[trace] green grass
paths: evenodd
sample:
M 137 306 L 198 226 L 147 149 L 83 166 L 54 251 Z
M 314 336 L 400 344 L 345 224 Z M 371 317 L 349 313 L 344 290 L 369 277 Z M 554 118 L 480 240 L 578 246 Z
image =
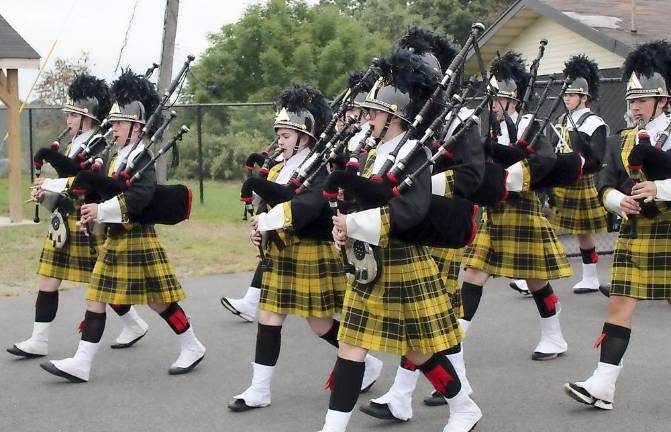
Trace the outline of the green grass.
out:
M 248 241 L 248 222 L 242 221 L 242 205 L 239 200 L 240 182 L 219 182 L 209 181 L 204 184 L 204 206 L 199 203 L 198 181 L 185 181 L 194 191 L 191 219 L 174 226 L 158 226 L 159 236 L 170 258 L 178 277 L 184 277 L 254 270 L 257 261 L 253 250 Z M 3 264 L 3 270 L 0 274 L 0 295 L 13 295 L 36 290 L 36 270 L 40 252 L 46 233 L 47 212 L 41 208 L 42 223 L 34 225 L 0 228 L 0 260 Z M 0 216 L 8 216 L 8 179 L 0 179 Z M 24 219 L 32 219 L 35 205 L 27 204 L 24 210 Z M 29 177 L 25 177 L 24 182 L 23 197 L 28 198 Z M 75 285 L 66 283 L 66 287 Z

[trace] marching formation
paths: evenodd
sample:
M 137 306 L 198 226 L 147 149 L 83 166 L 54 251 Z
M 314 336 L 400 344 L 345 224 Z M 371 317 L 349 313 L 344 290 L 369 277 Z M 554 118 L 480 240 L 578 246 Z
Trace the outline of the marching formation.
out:
M 422 374 L 435 388 L 423 403 L 448 408 L 436 414 L 445 418 L 444 432 L 472 432 L 483 415 L 467 377 L 466 339 L 489 277 L 512 278 L 511 286 L 533 298 L 539 315 L 540 338 L 529 354 L 532 361 L 549 361 L 569 351 L 559 321 L 571 312 L 563 310 L 550 282 L 573 274 L 555 229 L 577 236 L 582 260 L 582 279 L 572 288 L 576 294 L 600 290 L 593 234 L 606 231 L 614 215 L 623 219 L 614 256 L 606 321 L 596 344 L 602 348 L 596 370 L 585 380 L 565 384 L 565 393 L 576 401 L 602 409 L 612 409 L 616 384 L 630 337 L 632 318 L 637 300 L 671 300 L 671 242 L 671 173 L 669 104 L 671 76 L 671 45 L 661 40 L 641 45 L 627 57 L 624 67 L 628 113 L 634 124 L 611 137 L 608 125 L 589 108 L 599 95 L 599 66 L 582 52 L 567 58 L 562 78 L 536 84 L 538 67 L 549 41 L 543 39 L 529 69 L 519 52 L 499 53 L 487 71 L 477 44 L 485 26 L 475 23 L 461 49 L 450 43 L 444 34 L 411 27 L 387 55 L 374 59 L 367 70 L 350 72 L 346 88 L 333 102 L 309 84 L 292 84 L 276 98 L 275 139 L 263 152 L 250 155 L 240 196 L 251 223 L 250 240 L 260 260 L 244 298 L 221 298 L 221 305 L 241 319 L 258 324 L 249 386 L 231 397 L 228 407 L 233 413 L 267 407 L 281 347 L 282 327 L 287 315 L 303 316 L 316 336 L 334 347 L 333 367 L 327 381 L 330 397 L 321 432 L 345 432 L 361 393 L 370 392 L 384 366 L 371 350 L 399 356 L 394 383 L 385 393 L 359 405 L 361 412 L 380 419 L 406 421 L 412 418 L 412 396 Z M 62 151 L 55 147 L 42 149 L 33 157 L 38 176 L 31 189 L 33 200 L 53 212 L 38 269 L 38 291 L 32 336 L 6 349 L 17 357 L 42 357 L 48 354 L 50 324 L 56 316 L 61 280 L 88 283 L 81 341 L 73 357 L 40 364 L 48 372 L 75 382 L 88 382 L 105 325 L 107 304 L 120 317 L 124 328 L 111 348 L 128 348 L 147 335 L 148 327 L 132 305 L 145 304 L 162 316 L 180 341 L 180 354 L 169 368 L 170 375 L 192 372 L 207 352 L 180 303 L 186 296 L 158 239 L 154 224 L 177 224 L 190 216 L 190 191 L 182 185 L 157 185 L 153 163 L 189 131 L 185 126 L 154 155 L 150 150 L 175 115 L 164 116 L 166 102 L 185 77 L 190 56 L 162 99 L 146 76 L 127 70 L 110 86 L 91 75 L 79 75 L 69 87 L 66 124 L 73 141 Z M 471 53 L 479 59 L 480 79 L 466 79 L 463 66 Z M 42 179 L 40 169 L 46 161 L 56 169 L 59 178 Z M 547 196 L 554 216 L 551 223 L 543 212 Z

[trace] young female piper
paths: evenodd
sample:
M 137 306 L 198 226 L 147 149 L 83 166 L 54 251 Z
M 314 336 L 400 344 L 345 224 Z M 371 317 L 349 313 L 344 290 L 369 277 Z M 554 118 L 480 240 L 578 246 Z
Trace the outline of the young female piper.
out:
M 16 356 L 32 358 L 46 356 L 48 352 L 48 343 L 51 324 L 56 317 L 59 301 L 59 288 L 63 280 L 88 283 L 103 239 L 102 235 L 85 236 L 77 227 L 79 204 L 73 203 L 74 211 L 63 215 L 67 230 L 67 235 L 64 243 L 54 242 L 49 238 L 45 239 L 38 268 L 38 292 L 35 304 L 35 318 L 31 337 L 8 348 L 8 352 Z M 105 81 L 88 74 L 79 74 L 68 87 L 68 98 L 62 110 L 67 114 L 66 123 L 73 140 L 66 148 L 63 154 L 74 159 L 100 123 L 107 115 L 111 106 L 108 86 Z M 110 305 L 122 320 L 123 330 L 111 348 L 129 348 L 147 333 L 148 326 L 131 305 Z M 34 199 L 44 205 L 51 211 L 58 211 L 58 200 L 69 200 L 62 194 L 66 189 L 69 178 L 47 179 L 40 177 L 35 180 L 32 191 Z
M 634 310 L 639 300 L 671 300 L 671 207 L 668 202 L 671 198 L 671 166 L 665 153 L 671 148 L 671 140 L 667 139 L 661 149 L 653 149 L 650 145 L 656 143 L 662 132 L 668 133 L 670 120 L 664 112 L 668 108 L 671 79 L 671 45 L 664 41 L 656 41 L 641 45 L 627 56 L 623 69 L 623 77 L 628 80 L 626 95 L 629 112 L 639 126 L 621 131 L 619 140 L 609 142 L 605 164 L 596 181 L 602 202 L 608 211 L 620 215 L 623 220 L 613 259 L 610 294 L 605 323 L 595 346 L 600 348 L 600 359 L 592 375 L 583 381 L 564 384 L 567 394 L 579 402 L 606 410 L 612 409 L 616 382 L 623 367 L 623 358 L 629 344 Z M 636 170 L 640 169 L 641 154 L 648 154 L 652 159 L 665 160 L 664 178 L 652 181 L 645 179 L 646 160 L 640 182 L 636 181 Z
M 598 99 L 599 79 L 598 65 L 592 60 L 582 54 L 572 56 L 565 64 L 563 75 L 572 79 L 571 85 L 566 89 L 563 100 L 568 113 L 561 116 L 555 133 L 551 133 L 551 141 L 556 144 L 555 148 L 557 152 L 566 153 L 572 151 L 581 151 L 587 146 L 600 155 L 602 161 L 609 129 L 605 122 L 588 107 Z M 551 189 L 554 215 L 553 224 L 556 230 L 577 236 L 582 260 L 582 279 L 572 287 L 574 294 L 598 292 L 600 286 L 597 271 L 598 255 L 595 249 L 593 234 L 607 231 L 607 215 L 598 198 L 593 175 L 586 175 L 571 186 Z
M 130 223 L 129 214 L 140 214 L 152 197 L 156 186 L 155 168 L 151 165 L 129 189 L 112 198 L 97 204 L 83 204 L 81 212 L 80 226 L 83 230 L 91 227 L 95 223 L 107 223 L 107 237 L 95 265 L 86 295 L 87 308 L 82 326 L 82 336 L 77 350 L 73 357 L 60 360 L 54 360 L 41 365 L 46 371 L 74 382 L 85 382 L 89 380 L 91 366 L 99 347 L 106 321 L 105 304 L 147 304 L 164 318 L 173 331 L 179 336 L 181 351 L 178 358 L 169 369 L 169 374 L 182 374 L 190 372 L 204 358 L 205 348 L 196 337 L 189 318 L 177 302 L 185 298 L 185 294 L 173 271 L 153 225 Z M 147 119 L 158 105 L 159 100 L 153 83 L 127 69 L 112 86 L 112 93 L 116 100 L 109 115 L 116 144 L 116 153 L 108 167 L 108 175 L 119 173 L 125 161 L 134 161 L 140 168 L 152 157 L 149 152 L 143 154 L 144 146 L 140 144 L 133 148 Z
M 251 385 L 243 392 L 235 396 L 227 407 L 236 412 L 269 406 L 271 402 L 271 384 L 280 352 L 282 326 L 288 314 L 304 317 L 314 332 L 327 342 L 337 347 L 339 322 L 332 317 L 341 311 L 346 282 L 339 255 L 328 240 L 298 237 L 297 231 L 313 223 L 327 207 L 319 187 L 315 187 L 252 218 L 251 240 L 257 246 L 261 245 L 263 235 L 269 237 L 266 249 L 267 268 L 262 276 L 255 358 L 252 367 Z M 280 110 L 275 119 L 274 126 L 280 148 L 283 149 L 284 162 L 273 166 L 267 180 L 286 185 L 294 172 L 306 159 L 312 146 L 331 118 L 329 106 L 321 92 L 306 86 L 293 86 L 283 91 L 277 100 Z M 370 356 L 366 360 L 368 378 L 361 388 L 367 390 L 379 376 L 382 365 L 380 360 Z
M 425 171 L 415 179 L 415 185 L 407 192 L 393 199 L 385 206 L 334 217 L 334 241 L 343 246 L 348 238 L 377 246 L 381 265 L 377 279 L 367 284 L 355 282 L 346 292 L 339 336 L 340 346 L 332 377 L 332 393 L 322 432 L 341 432 L 345 431 L 358 397 L 364 371 L 364 360 L 368 350 L 376 350 L 405 356 L 424 373 L 436 389 L 448 397 L 450 416 L 445 432 L 469 432 L 482 416 L 481 411 L 462 388 L 460 380 L 448 358 L 440 352 L 459 344 L 461 333 L 448 295 L 437 268 L 426 247 L 404 242 L 390 236 L 390 232 L 401 232 L 415 225 L 425 217 L 429 207 L 431 192 L 431 172 Z M 363 105 L 367 110 L 374 137 L 381 139 L 377 148 L 369 153 L 363 165 L 362 175 L 368 178 L 379 171 L 391 152 L 400 142 L 406 129 L 436 86 L 436 75 L 426 66 L 421 58 L 407 51 L 397 51 L 386 60 L 381 79 L 374 86 Z M 413 172 L 428 156 L 421 151 L 409 164 L 408 172 Z M 414 143 L 409 140 L 398 154 L 402 158 Z
M 466 268 L 461 290 L 463 306 L 462 327 L 467 330 L 478 308 L 485 284 L 491 275 L 526 279 L 540 315 L 541 338 L 532 354 L 532 360 L 551 360 L 567 351 L 567 344 L 561 332 L 559 317 L 560 310 L 557 298 L 548 280 L 571 276 L 571 270 L 562 247 L 549 222 L 542 213 L 540 203 L 534 191 L 523 191 L 519 196 L 489 207 L 472 245 L 466 248 L 464 264 Z M 493 100 L 492 109 L 497 121 L 501 122 L 501 136 L 492 144 L 493 150 L 500 145 L 516 145 L 517 138 L 522 137 L 527 127 L 534 127 L 525 116 L 520 120 L 518 130 L 513 130 L 518 114 L 516 110 L 526 87 L 528 79 L 523 60 L 517 53 L 508 52 L 496 62 L 494 69 L 499 88 L 498 97 Z M 507 190 L 521 190 L 521 186 L 529 176 L 519 162 L 507 168 Z M 536 144 L 536 154 L 553 156 L 553 150 L 547 141 L 543 139 Z

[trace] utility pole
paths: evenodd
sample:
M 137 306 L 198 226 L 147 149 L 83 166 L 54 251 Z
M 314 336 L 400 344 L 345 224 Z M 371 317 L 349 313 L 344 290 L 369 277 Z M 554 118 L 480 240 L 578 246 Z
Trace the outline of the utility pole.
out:
M 161 98 L 172 81 L 172 69 L 178 18 L 179 4 L 179 0 L 166 0 L 161 56 L 158 86 L 158 91 Z M 165 183 L 167 179 L 167 157 L 163 156 L 156 161 L 156 169 L 157 179 L 159 183 Z

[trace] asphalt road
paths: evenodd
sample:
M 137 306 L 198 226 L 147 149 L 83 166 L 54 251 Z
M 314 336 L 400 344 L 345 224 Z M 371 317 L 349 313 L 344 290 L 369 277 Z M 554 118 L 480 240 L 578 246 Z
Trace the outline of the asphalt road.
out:
M 243 322 L 220 307 L 219 296 L 243 294 L 252 276 L 248 273 L 183 280 L 189 297 L 183 304 L 194 325 L 194 329 L 208 349 L 206 358 L 192 374 L 171 377 L 166 372 L 179 353 L 178 341 L 161 318 L 144 306 L 137 308 L 150 325 L 149 334 L 133 348 L 121 351 L 108 349 L 121 327 L 113 312 L 109 311 L 106 331 L 88 384 L 72 384 L 50 375 L 38 367 L 41 360 L 19 360 L 6 353 L 0 355 L 0 432 L 44 431 L 164 431 L 319 431 L 328 403 L 328 393 L 322 388 L 335 360 L 335 349 L 313 336 L 306 324 L 297 318 L 289 318 L 283 330 L 283 345 L 273 385 L 273 405 L 246 413 L 232 413 L 225 407 L 230 398 L 248 386 L 255 342 L 256 325 Z M 671 431 L 670 345 L 671 307 L 665 302 L 649 302 L 638 305 L 632 337 L 618 384 L 614 411 L 606 412 L 580 405 L 563 394 L 563 382 L 586 378 L 596 365 L 599 352 L 592 347 L 605 318 L 606 298 L 599 294 L 575 295 L 570 291 L 575 278 L 552 283 L 562 302 L 562 326 L 570 351 L 556 361 L 536 362 L 529 360 L 539 334 L 538 317 L 534 303 L 509 289 L 505 279 L 490 280 L 465 345 L 466 363 L 475 398 L 484 412 L 478 431 L 588 431 L 592 432 Z M 384 423 L 356 411 L 348 431 L 441 431 L 448 417 L 447 407 L 431 408 L 422 405 L 421 398 L 430 392 L 429 382 L 421 378 L 414 402 L 414 418 L 406 423 Z M 52 330 L 49 359 L 72 356 L 79 339 L 76 329 L 85 309 L 82 289 L 62 292 L 59 312 Z M 0 298 L 0 314 L 3 323 L 2 344 L 8 346 L 29 336 L 35 296 Z M 380 380 L 360 402 L 385 392 L 393 379 L 399 359 L 382 353 L 385 366 Z M 602 279 L 607 280 L 609 259 L 601 260 Z

